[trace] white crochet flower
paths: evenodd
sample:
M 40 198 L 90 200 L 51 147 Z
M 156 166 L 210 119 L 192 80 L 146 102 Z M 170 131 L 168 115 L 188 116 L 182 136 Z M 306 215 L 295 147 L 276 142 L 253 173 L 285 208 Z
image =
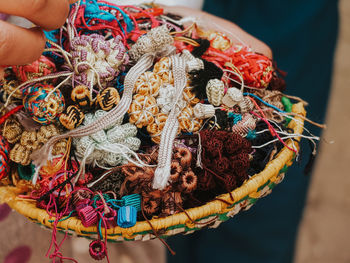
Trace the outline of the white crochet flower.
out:
M 104 168 L 117 166 L 126 163 L 132 154 L 139 149 L 141 142 L 136 136 L 137 132 L 137 127 L 130 123 L 122 124 L 122 119 L 119 119 L 117 122 L 103 130 L 101 130 L 88 136 L 73 139 L 73 144 L 76 149 L 76 154 L 82 165 L 89 164 Z M 93 122 L 107 113 L 106 111 L 99 110 L 92 114 L 86 114 L 82 127 L 85 126 Z
M 177 97 L 176 91 L 174 86 L 169 84 L 165 84 L 160 88 L 158 97 L 157 98 L 157 103 L 162 113 L 168 114 L 171 110 L 173 106 L 173 104 Z M 183 98 L 181 95 L 177 102 L 176 106 L 178 111 L 179 112 L 186 107 L 187 103 L 186 102 Z

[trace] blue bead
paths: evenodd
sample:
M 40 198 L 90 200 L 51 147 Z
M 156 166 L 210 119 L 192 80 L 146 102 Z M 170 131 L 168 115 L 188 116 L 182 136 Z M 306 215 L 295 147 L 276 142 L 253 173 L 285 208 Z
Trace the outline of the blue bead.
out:
M 132 227 L 136 224 L 137 218 L 137 211 L 135 207 L 131 206 L 124 206 L 120 208 L 118 212 L 118 217 L 117 222 L 118 226 L 122 227 L 123 228 L 128 228 Z

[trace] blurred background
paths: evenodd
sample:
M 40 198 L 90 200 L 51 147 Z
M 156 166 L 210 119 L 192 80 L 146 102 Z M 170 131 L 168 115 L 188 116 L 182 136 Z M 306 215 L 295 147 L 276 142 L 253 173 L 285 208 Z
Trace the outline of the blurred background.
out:
M 341 17 L 340 32 L 336 56 L 332 89 L 326 123 L 328 128 L 324 132 L 323 136 L 324 140 L 319 149 L 316 167 L 314 171 L 306 208 L 304 216 L 299 232 L 295 263 L 327 263 L 331 262 L 342 263 L 350 262 L 349 238 L 350 234 L 350 229 L 348 225 L 350 221 L 350 195 L 348 191 L 350 184 L 349 168 L 350 158 L 350 141 L 348 141 L 348 127 L 350 130 L 350 41 L 350 0 L 341 0 L 339 8 Z M 21 255 L 19 261 L 9 261 L 5 263 L 23 263 L 52 262 L 44 256 L 51 240 L 51 233 L 34 224 L 28 222 L 24 217 L 12 212 L 4 206 L 0 207 L 0 227 L 1 231 L 0 246 L 0 262 L 4 262 L 5 257 L 15 259 L 17 255 Z M 159 241 L 144 243 L 141 249 L 138 243 L 113 244 L 109 245 L 109 251 L 112 262 L 165 262 L 165 250 Z M 80 262 L 94 262 L 88 255 L 87 249 L 89 241 L 83 239 L 69 238 L 64 244 L 62 250 L 64 255 L 75 257 Z M 59 240 L 64 236 L 59 235 Z
M 316 167 L 313 173 L 311 188 L 309 190 L 307 205 L 303 220 L 300 228 L 296 256 L 296 263 L 333 262 L 341 263 L 350 262 L 349 238 L 350 234 L 350 228 L 347 226 L 350 221 L 350 193 L 349 195 L 350 177 L 349 167 L 350 161 L 350 142 L 348 139 L 348 130 L 350 126 L 350 29 L 350 0 L 341 0 L 339 5 L 340 17 L 340 31 L 335 63 L 332 88 L 326 123 L 327 127 L 323 134 L 323 138 L 329 141 L 334 141 L 333 145 L 322 141 L 319 153 Z

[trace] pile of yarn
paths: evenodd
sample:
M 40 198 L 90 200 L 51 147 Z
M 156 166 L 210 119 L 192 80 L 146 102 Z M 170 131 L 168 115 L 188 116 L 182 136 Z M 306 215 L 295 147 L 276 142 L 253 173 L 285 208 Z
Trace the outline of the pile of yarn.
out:
M 283 94 L 284 83 L 270 59 L 241 44 L 235 44 L 222 33 L 199 28 L 196 24 L 188 25 L 182 17 L 165 13 L 162 8 L 154 5 L 130 6 L 118 6 L 102 0 L 82 0 L 72 5 L 66 24 L 61 29 L 46 32 L 47 42 L 44 54 L 30 65 L 6 67 L 5 79 L 1 81 L 0 154 L 0 186 L 17 186 L 21 199 L 29 200 L 52 216 L 53 237 L 56 238 L 57 224 L 71 217 L 78 217 L 84 227 L 97 227 L 98 237 L 90 245 L 90 256 L 99 260 L 106 256 L 107 229 L 117 227 L 130 228 L 140 221 L 169 216 L 206 203 L 223 194 L 239 188 L 274 159 L 283 146 L 296 153 L 298 148 L 288 146 L 285 141 L 299 136 L 286 127 L 291 118 L 291 101 Z M 53 257 L 62 257 L 56 241 Z M 318 138 L 306 136 L 313 142 Z

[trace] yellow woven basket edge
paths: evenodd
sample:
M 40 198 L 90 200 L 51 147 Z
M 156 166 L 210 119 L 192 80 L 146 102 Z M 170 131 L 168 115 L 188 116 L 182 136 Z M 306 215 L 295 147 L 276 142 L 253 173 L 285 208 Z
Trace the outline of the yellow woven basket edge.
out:
M 190 217 L 193 221 L 215 214 L 220 214 L 229 211 L 227 203 L 218 200 L 214 200 L 202 206 L 185 210 L 188 215 L 183 212 L 163 218 L 154 218 L 148 222 L 144 221 L 139 222 L 133 227 L 125 229 L 118 227 L 112 229 L 108 229 L 107 233 L 110 239 L 121 235 L 127 238 L 132 238 L 136 232 L 138 233 L 152 230 L 150 223 L 155 230 L 164 229 L 175 225 L 186 224 L 192 224 Z M 253 176 L 240 187 L 234 190 L 230 193 L 224 194 L 218 197 L 222 200 L 232 203 L 232 197 L 234 202 L 239 201 L 246 196 L 257 191 L 257 189 L 279 173 L 285 164 L 290 165 L 295 154 L 287 148 L 285 146 L 275 159 L 268 163 L 263 171 Z M 15 187 L 0 187 L 0 203 L 6 203 L 14 210 L 32 220 L 36 220 L 48 228 L 52 228 L 51 217 L 47 214 L 45 210 L 36 207 L 34 202 L 22 201 L 16 200 Z M 88 235 L 82 232 L 97 233 L 97 226 L 85 228 L 79 219 L 74 217 L 58 223 L 57 227 L 75 232 L 80 235 Z M 296 121 L 292 120 L 288 126 L 293 129 L 296 134 L 301 134 L 303 130 L 303 119 L 297 116 Z M 302 103 L 298 103 L 293 105 L 292 111 L 305 117 L 306 113 Z M 293 142 L 288 140 L 288 146 L 293 147 Z M 300 137 L 296 138 L 299 142 Z M 294 145 L 298 144 L 294 142 Z

